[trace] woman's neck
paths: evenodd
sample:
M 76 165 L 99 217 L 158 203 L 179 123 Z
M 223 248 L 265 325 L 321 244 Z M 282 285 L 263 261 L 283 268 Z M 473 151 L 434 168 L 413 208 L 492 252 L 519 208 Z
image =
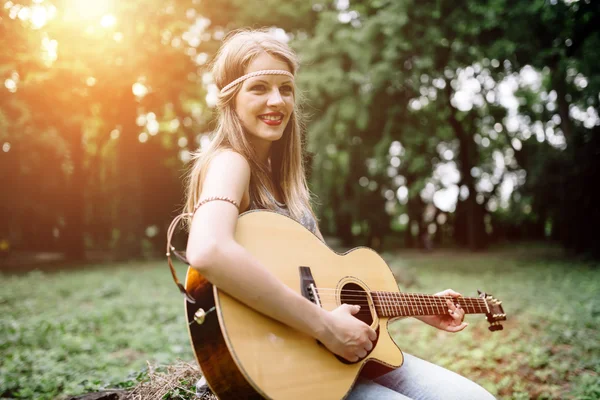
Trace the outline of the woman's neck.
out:
M 257 159 L 257 163 L 266 167 L 269 169 L 269 163 L 271 148 L 272 143 L 270 141 L 262 140 L 256 140 L 258 139 L 252 140 L 251 137 L 250 141 L 255 152 Z

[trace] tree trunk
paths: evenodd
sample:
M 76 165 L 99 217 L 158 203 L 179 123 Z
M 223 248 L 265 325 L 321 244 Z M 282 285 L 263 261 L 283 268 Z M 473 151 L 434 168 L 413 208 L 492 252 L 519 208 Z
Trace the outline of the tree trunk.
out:
M 485 247 L 485 234 L 483 218 L 483 213 L 479 210 L 476 198 L 475 180 L 471 174 L 471 170 L 477 164 L 478 156 L 478 150 L 474 141 L 471 133 L 465 130 L 464 121 L 458 121 L 454 107 L 450 103 L 450 99 L 452 95 L 451 83 L 447 81 L 445 93 L 447 97 L 447 103 L 450 110 L 450 115 L 448 120 L 459 142 L 459 158 L 458 166 L 461 176 L 461 184 L 468 188 L 469 194 L 463 205 L 465 222 L 463 235 L 466 247 L 472 250 L 477 250 Z M 471 114 L 467 117 L 470 121 L 468 129 L 472 131 L 475 127 L 474 121 L 475 115 Z M 462 233 L 457 232 L 458 236 Z
M 141 148 L 138 138 L 140 130 L 136 124 L 137 110 L 135 99 L 130 88 L 125 88 L 121 94 L 119 107 L 121 111 L 119 121 L 123 122 L 122 130 L 118 139 L 116 152 L 117 156 L 117 191 L 116 195 L 117 209 L 117 225 L 119 232 L 116 249 L 116 255 L 119 260 L 140 258 L 142 254 L 142 249 L 141 245 L 143 230 L 141 199 L 141 186 L 139 164 Z M 145 201 L 152 201 L 150 198 Z
M 65 196 L 64 209 L 66 224 L 66 228 L 64 232 L 64 239 L 66 258 L 70 261 L 81 261 L 85 260 L 84 236 L 84 194 L 85 186 L 83 166 L 83 159 L 85 150 L 83 147 L 83 128 L 81 123 L 77 123 L 67 126 L 65 134 L 69 145 L 69 151 L 73 170 L 68 183 L 68 189 Z

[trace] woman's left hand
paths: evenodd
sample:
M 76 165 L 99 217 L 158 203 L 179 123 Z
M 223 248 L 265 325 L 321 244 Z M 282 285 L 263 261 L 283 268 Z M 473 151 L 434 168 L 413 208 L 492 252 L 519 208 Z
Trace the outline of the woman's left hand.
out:
M 459 304 L 447 299 L 448 310 L 448 314 L 431 316 L 417 316 L 417 318 L 426 323 L 441 330 L 451 332 L 459 332 L 469 325 L 464 320 L 465 312 Z M 462 297 L 461 293 L 456 292 L 451 289 L 448 289 L 435 294 L 435 296 L 450 296 L 454 298 Z

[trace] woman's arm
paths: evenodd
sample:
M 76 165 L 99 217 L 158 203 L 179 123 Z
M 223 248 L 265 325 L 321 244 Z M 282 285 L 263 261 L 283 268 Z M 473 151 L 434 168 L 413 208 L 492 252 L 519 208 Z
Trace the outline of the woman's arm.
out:
M 187 257 L 192 267 L 196 269 L 214 285 L 256 310 L 298 330 L 319 339 L 329 350 L 351 361 L 363 356 L 372 346 L 371 340 L 376 338 L 375 332 L 367 325 L 351 316 L 359 310 L 352 306 L 343 306 L 332 312 L 328 312 L 317 306 L 282 283 L 253 256 L 233 239 L 239 211 L 232 205 L 223 201 L 211 201 L 198 208 L 193 218 L 187 248 Z M 213 196 L 226 196 L 240 203 L 248 187 L 250 176 L 250 168 L 246 160 L 240 155 L 230 150 L 217 154 L 210 163 L 202 187 L 201 199 Z

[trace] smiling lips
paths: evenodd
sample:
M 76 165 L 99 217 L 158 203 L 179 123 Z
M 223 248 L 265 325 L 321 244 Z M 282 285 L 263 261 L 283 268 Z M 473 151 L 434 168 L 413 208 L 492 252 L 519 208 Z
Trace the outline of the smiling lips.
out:
M 259 119 L 268 125 L 273 126 L 277 126 L 281 124 L 283 120 L 283 114 L 281 113 L 275 112 L 273 113 L 263 114 L 258 116 Z

